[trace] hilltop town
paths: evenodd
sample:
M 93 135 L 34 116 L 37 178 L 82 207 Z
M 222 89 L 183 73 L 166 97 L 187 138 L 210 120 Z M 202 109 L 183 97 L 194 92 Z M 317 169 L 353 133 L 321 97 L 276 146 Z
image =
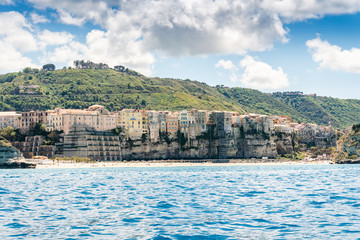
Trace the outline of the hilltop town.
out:
M 157 159 L 181 159 L 191 158 L 210 159 L 243 158 L 263 158 L 292 157 L 305 158 L 300 153 L 315 147 L 325 153 L 327 148 L 335 147 L 338 133 L 330 126 L 293 122 L 291 117 L 284 116 L 253 114 L 241 114 L 237 112 L 223 111 L 211 111 L 194 109 L 177 111 L 159 111 L 135 109 L 124 109 L 112 112 L 100 105 L 93 105 L 85 109 L 65 109 L 57 108 L 45 111 L 11 112 L 0 112 L 0 122 L 1 134 L 26 157 L 45 156 L 49 158 L 80 157 L 98 161 Z

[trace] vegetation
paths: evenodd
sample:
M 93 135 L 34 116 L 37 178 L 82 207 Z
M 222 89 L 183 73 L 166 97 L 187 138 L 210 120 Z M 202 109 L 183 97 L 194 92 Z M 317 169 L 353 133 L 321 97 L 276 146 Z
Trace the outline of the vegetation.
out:
M 76 157 L 55 157 L 53 160 L 61 162 L 67 162 L 84 163 L 95 163 L 96 161 L 91 160 L 88 158 L 82 157 L 78 157 L 74 156 Z
M 281 96 L 276 98 L 280 101 L 293 109 L 299 113 L 303 118 L 298 120 L 304 120 L 307 122 L 312 122 L 323 125 L 327 125 L 331 121 L 332 126 L 336 127 L 343 128 L 351 126 L 354 122 L 359 122 L 360 116 L 360 100 L 350 99 L 342 99 L 327 97 L 311 96 L 302 95 L 298 96 Z M 297 120 L 299 118 L 293 117 Z
M 112 111 L 120 110 L 124 108 L 132 108 L 158 110 L 177 110 L 197 108 L 197 109 L 235 111 L 245 114 L 250 112 L 264 114 L 284 115 L 293 117 L 293 121 L 309 122 L 326 125 L 331 121 L 333 126 L 341 128 L 349 127 L 352 123 L 360 121 L 360 100 L 349 99 L 347 100 L 327 97 L 309 96 L 298 96 L 272 95 L 251 89 L 241 88 L 225 88 L 220 86 L 212 87 L 204 83 L 195 81 L 164 78 L 149 78 L 122 66 L 116 66 L 116 69 L 108 69 L 107 64 L 98 64 L 82 61 L 75 61 L 76 69 L 66 68 L 53 71 L 46 71 L 53 66 L 49 66 L 42 70 L 37 69 L 25 68 L 22 72 L 0 75 L 0 111 L 12 110 L 21 111 L 54 109 L 55 107 L 66 108 L 78 108 L 82 109 L 94 104 L 100 104 Z
M 55 65 L 53 64 L 45 64 L 47 65 L 43 65 L 42 69 L 45 71 L 54 71 L 55 69 Z

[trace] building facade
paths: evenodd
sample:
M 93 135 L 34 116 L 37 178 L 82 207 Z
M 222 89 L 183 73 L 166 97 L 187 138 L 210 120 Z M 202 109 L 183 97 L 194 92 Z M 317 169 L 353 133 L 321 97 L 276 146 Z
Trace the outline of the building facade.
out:
M 5 129 L 3 128 L 11 127 L 15 129 L 20 129 L 21 123 L 21 117 L 22 115 L 15 112 L 10 112 L 10 111 L 8 112 L 0 112 L 0 129 Z

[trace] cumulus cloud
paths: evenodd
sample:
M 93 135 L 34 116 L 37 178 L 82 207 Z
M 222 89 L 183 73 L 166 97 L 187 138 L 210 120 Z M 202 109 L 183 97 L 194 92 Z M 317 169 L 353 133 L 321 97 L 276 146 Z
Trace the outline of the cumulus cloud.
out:
M 45 46 L 54 45 L 63 45 L 68 43 L 72 41 L 73 37 L 73 35 L 69 33 L 65 32 L 51 32 L 47 30 L 45 30 L 40 34 L 39 35 L 39 39 L 43 45 L 44 44 Z
M 68 12 L 64 10 L 59 10 L 59 17 L 62 22 L 66 24 L 73 25 L 82 26 L 86 19 L 84 18 L 78 18 L 74 17 Z
M 233 63 L 231 60 L 224 60 L 222 59 L 218 61 L 215 65 L 215 67 L 220 68 L 222 68 L 226 70 L 237 70 L 237 68 Z
M 321 40 L 319 37 L 314 39 L 306 41 L 306 44 L 310 52 L 312 52 L 312 59 L 319 64 L 321 68 L 325 68 L 333 70 L 349 72 L 350 73 L 360 73 L 360 49 L 356 48 L 352 48 L 349 50 L 344 50 L 340 47 L 336 45 L 333 45 L 326 41 Z
M 91 31 L 87 34 L 85 43 L 75 43 L 73 37 L 69 42 L 64 36 L 55 49 L 45 53 L 46 59 L 51 59 L 55 56 L 61 55 L 58 51 L 72 52 L 71 56 L 78 56 L 95 61 L 107 62 L 111 65 L 116 64 L 122 64 L 133 68 L 146 74 L 150 73 L 152 65 L 155 61 L 155 57 L 204 55 L 217 54 L 237 54 L 244 55 L 251 51 L 263 51 L 272 48 L 274 42 L 287 42 L 287 30 L 283 27 L 283 22 L 299 21 L 311 18 L 319 18 L 326 14 L 354 13 L 360 10 L 360 2 L 356 0 L 331 0 L 327 1 L 319 0 L 251 0 L 247 1 L 237 0 L 224 0 L 220 1 L 204 0 L 159 0 L 155 1 L 135 0 L 130 1 L 126 0 L 27 0 L 37 9 L 53 9 L 57 12 L 60 23 L 82 26 L 89 21 L 100 29 Z M 47 20 L 37 15 L 31 15 L 32 23 L 36 24 Z M 17 43 L 20 48 L 15 47 L 19 52 L 26 51 L 35 47 L 31 39 L 26 45 L 28 50 L 20 49 L 22 45 Z M 52 40 L 46 41 L 39 40 L 43 43 L 38 47 L 43 51 L 45 42 L 51 45 Z M 12 2 L 8 0 L 0 0 L 2 2 Z M 15 41 L 19 42 L 19 40 L 13 35 Z M 60 58 L 65 59 L 66 55 Z
M 27 66 L 34 67 L 36 66 L 29 57 L 25 57 L 11 45 L 7 43 L 0 41 L 0 72 L 8 72 L 17 71 Z
M 44 9 L 49 8 L 57 10 L 59 14 L 60 20 L 67 24 L 78 25 L 84 24 L 86 20 L 91 20 L 98 24 L 107 18 L 108 14 L 112 12 L 114 7 L 117 8 L 121 1 L 115 0 L 108 0 L 104 1 L 98 0 L 75 0 L 77 1 L 69 0 L 27 0 L 30 2 L 38 9 Z
M 28 23 L 23 15 L 17 12 L 2 12 L 0 15 L 0 41 L 13 46 L 16 49 L 21 52 L 25 52 L 37 50 L 37 45 L 36 40 L 31 32 L 31 28 L 29 23 Z
M 245 86 L 258 89 L 278 89 L 289 86 L 287 75 L 283 71 L 281 67 L 275 69 L 266 63 L 260 61 L 256 61 L 255 59 L 248 55 L 243 58 L 244 59 L 240 62 L 240 66 L 244 67 L 244 72 L 241 77 L 241 81 Z
M 295 21 L 299 21 L 314 18 L 318 18 L 322 17 L 327 14 L 335 14 L 354 13 L 360 11 L 360 2 L 357 0 L 299 0 L 264 0 L 260 2 L 261 7 L 272 13 L 277 14 L 283 18 L 288 22 Z
M 256 61 L 252 56 L 247 55 L 240 61 L 239 65 L 242 69 L 241 70 L 230 60 L 219 60 L 215 65 L 216 68 L 222 68 L 229 72 L 229 80 L 233 82 L 241 82 L 244 86 L 259 89 L 278 89 L 289 86 L 287 75 L 283 71 L 281 67 L 275 69 L 266 63 L 260 61 Z
M 142 0 L 126 1 L 80 1 L 30 0 L 37 8 L 52 8 L 57 10 L 63 23 L 81 25 L 87 20 L 91 20 L 100 25 L 112 35 L 126 35 L 129 31 L 140 31 L 140 37 L 145 49 L 149 51 L 157 51 L 172 56 L 219 53 L 237 53 L 242 54 L 249 50 L 259 51 L 271 48 L 274 41 L 286 41 L 286 31 L 283 27 L 281 21 L 277 15 L 259 8 L 258 1 L 234 1 L 230 0 L 216 1 L 203 0 L 193 1 L 174 0 L 164 1 L 146 1 Z M 140 39 L 130 39 L 135 42 Z
M 50 21 L 44 16 L 39 15 L 36 13 L 31 13 L 30 15 L 31 19 L 34 24 L 42 23 L 46 23 Z
M 220 59 L 215 65 L 216 68 L 221 68 L 225 70 L 229 71 L 229 80 L 233 82 L 238 82 L 239 76 L 237 72 L 238 71 L 238 67 L 230 60 L 228 60 Z

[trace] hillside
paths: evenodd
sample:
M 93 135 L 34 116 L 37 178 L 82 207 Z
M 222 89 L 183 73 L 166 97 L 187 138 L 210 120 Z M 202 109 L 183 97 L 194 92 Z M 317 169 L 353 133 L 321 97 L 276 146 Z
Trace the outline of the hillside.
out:
M 108 69 L 65 69 L 46 72 L 28 69 L 20 73 L 13 73 L 0 76 L 1 110 L 15 110 L 19 111 L 52 109 L 56 107 L 73 108 L 85 108 L 93 104 L 101 104 L 112 110 L 119 110 L 123 108 L 138 108 L 158 110 L 176 110 L 193 108 L 215 110 L 231 110 L 243 113 L 245 112 L 240 105 L 236 104 L 220 93 L 214 88 L 199 82 L 187 80 L 182 80 L 150 78 L 137 74 L 131 74 Z
M 355 123 L 360 122 L 360 100 L 350 99 L 341 99 L 328 97 L 312 96 L 308 96 L 304 95 L 302 96 L 297 96 L 277 97 L 277 99 L 281 101 L 290 107 L 295 110 L 301 115 L 308 118 L 308 121 L 315 122 L 319 124 L 326 125 L 330 121 L 333 126 L 338 127 L 348 127 Z
M 136 108 L 158 110 L 176 110 L 196 108 L 200 109 L 236 111 L 241 113 L 252 112 L 264 114 L 271 114 L 292 116 L 295 121 L 310 122 L 325 125 L 331 120 L 333 126 L 342 128 L 347 127 L 354 123 L 360 122 L 360 100 L 345 100 L 327 97 L 305 96 L 277 97 L 253 89 L 212 87 L 204 83 L 195 81 L 164 78 L 152 78 L 141 75 L 133 71 L 123 72 L 110 69 L 64 69 L 52 71 L 45 71 L 27 68 L 20 72 L 0 75 L 0 111 L 13 110 L 20 111 L 53 109 L 57 107 L 66 108 L 85 108 L 94 104 L 101 104 L 110 110 L 120 110 L 124 108 Z

